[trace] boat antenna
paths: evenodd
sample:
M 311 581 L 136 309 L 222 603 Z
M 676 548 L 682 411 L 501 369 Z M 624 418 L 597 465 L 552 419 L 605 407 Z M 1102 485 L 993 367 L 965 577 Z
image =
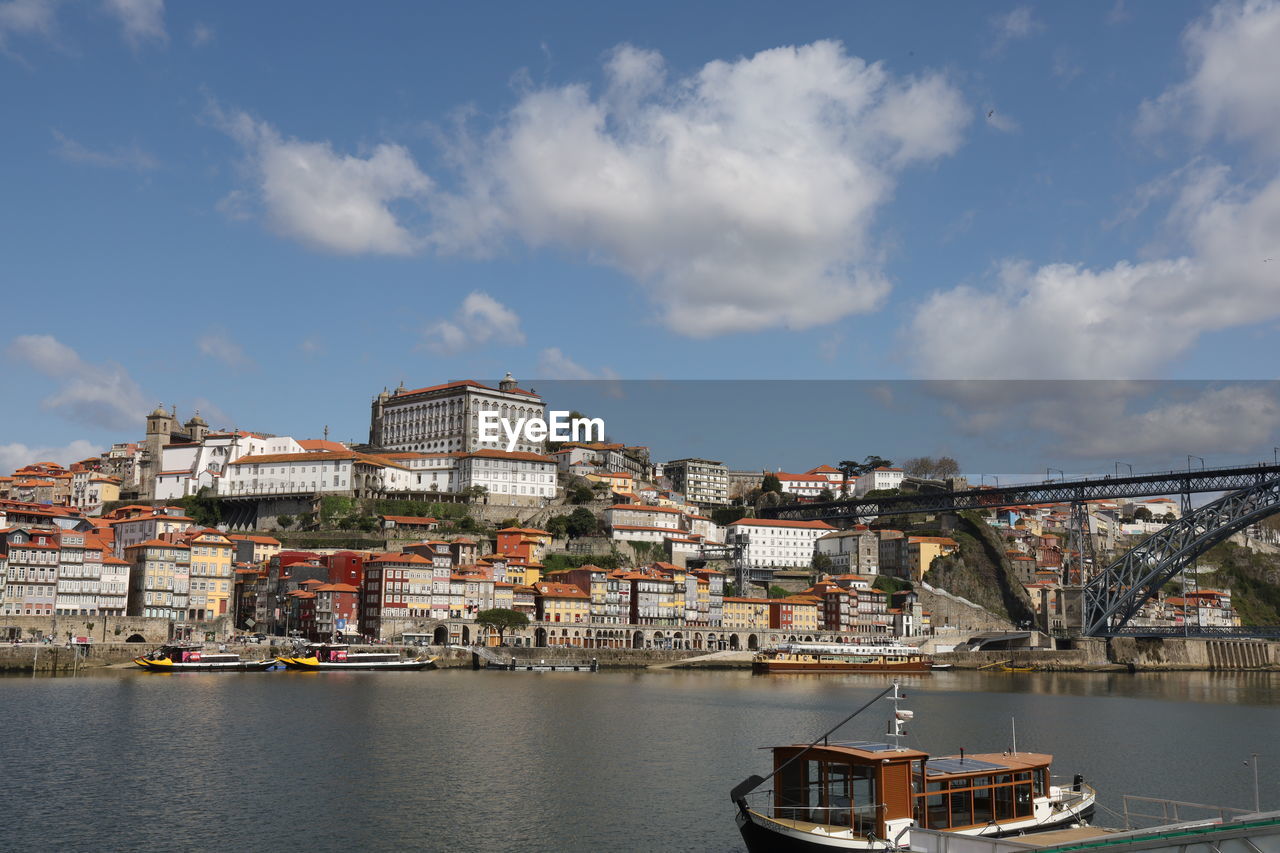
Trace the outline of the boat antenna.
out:
M 1012 747 L 1012 754 L 1016 756 L 1018 752 L 1017 748 L 1016 733 L 1016 717 L 1011 716 L 1011 725 Z
M 818 737 L 792 757 L 774 769 L 771 773 L 764 777 L 752 775 L 736 786 L 730 792 L 731 800 L 736 803 L 740 803 L 746 795 L 764 783 L 811 750 L 820 743 L 825 743 L 828 737 L 858 715 L 895 689 L 896 683 L 878 694 L 826 732 Z
M 899 683 L 896 679 L 892 685 L 893 693 L 891 697 L 894 704 L 894 712 L 886 736 L 893 741 L 893 747 L 895 751 L 902 751 L 901 738 L 907 733 L 902 727 L 906 722 L 912 720 L 914 716 L 914 711 L 899 708 L 899 700 L 906 698 L 905 694 L 901 693 Z

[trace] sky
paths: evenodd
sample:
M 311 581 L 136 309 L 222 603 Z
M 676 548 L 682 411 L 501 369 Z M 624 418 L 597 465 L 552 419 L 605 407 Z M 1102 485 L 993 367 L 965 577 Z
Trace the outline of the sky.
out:
M 421 4 L 79 2 L 0 0 L 0 284 L 6 321 L 0 344 L 0 469 L 47 457 L 66 462 L 142 434 L 142 416 L 161 402 L 222 427 L 357 440 L 367 437 L 369 401 L 381 388 L 513 375 L 566 393 L 552 405 L 584 408 L 561 381 L 735 380 L 703 386 L 704 398 L 664 414 L 689 425 L 655 441 L 637 421 L 610 430 L 673 457 L 715 450 L 680 438 L 722 429 L 715 418 L 749 381 L 806 380 L 818 420 L 805 429 L 726 449 L 731 464 L 798 467 L 831 462 L 828 446 L 864 442 L 840 455 L 941 453 L 967 434 L 986 441 L 966 451 L 990 471 L 1026 429 L 1045 451 L 1009 467 L 1095 469 L 1122 452 L 1156 466 L 1188 454 L 1269 458 L 1280 434 L 1274 355 L 1280 339 L 1280 2 L 876 3 Z M 1028 380 L 1007 385 L 920 384 L 934 428 L 906 447 L 903 424 L 873 407 L 834 411 L 824 401 L 869 399 L 863 389 L 923 380 Z M 1051 380 L 1179 380 L 1157 395 L 1143 382 L 1109 382 L 1100 398 Z M 1119 447 L 1059 435 L 1069 422 Z M 886 437 L 862 440 L 850 418 Z

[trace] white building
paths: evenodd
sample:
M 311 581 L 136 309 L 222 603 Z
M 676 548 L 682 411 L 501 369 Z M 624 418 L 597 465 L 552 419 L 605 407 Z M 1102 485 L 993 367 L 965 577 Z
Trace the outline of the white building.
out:
M 620 527 L 625 528 L 640 527 L 680 531 L 688 530 L 683 522 L 685 517 L 678 508 L 641 505 L 617 504 L 606 509 L 603 514 L 603 525 L 608 531 Z M 627 536 L 612 538 L 636 538 Z
M 555 497 L 557 488 L 556 463 L 553 458 L 538 453 L 492 449 L 483 449 L 459 455 L 457 480 L 460 492 L 479 485 L 488 491 L 490 503 L 528 504 L 539 505 Z
M 800 498 L 816 500 L 825 489 L 834 493 L 838 490 L 838 485 L 833 489 L 831 480 L 820 474 L 793 474 L 779 471 L 775 475 L 780 482 L 782 490 L 787 493 L 793 494 Z
M 287 436 L 261 436 L 246 431 L 208 433 L 198 442 L 165 444 L 161 449 L 160 465 L 155 478 L 155 499 L 168 500 L 197 494 L 202 487 L 218 492 L 230 464 L 246 456 L 281 455 L 328 451 L 345 451 L 346 447 L 336 442 L 317 440 L 299 441 Z
M 686 458 L 665 463 L 662 468 L 662 475 L 670 480 L 673 488 L 681 492 L 688 501 L 696 505 L 721 505 L 729 503 L 729 476 L 727 467 L 722 462 L 693 458 Z
M 862 524 L 850 529 L 833 531 L 820 536 L 816 541 L 816 552 L 831 557 L 831 570 L 833 574 L 857 573 L 872 574 L 879 574 L 879 536 Z
M 879 467 L 857 478 L 854 488 L 855 497 L 862 497 L 871 491 L 899 489 L 905 476 L 902 468 Z
M 219 494 L 230 497 L 281 494 L 351 493 L 358 496 L 411 491 L 412 473 L 408 466 L 390 458 L 356 453 L 352 451 L 323 450 L 325 451 L 244 456 L 230 463 L 219 485 Z
M 479 420 L 481 411 L 495 412 L 514 427 L 519 419 L 545 418 L 545 404 L 540 396 L 532 391 L 520 389 L 509 372 L 496 389 L 472 380 L 457 381 L 413 390 L 400 387 L 392 394 L 384 390 L 372 402 L 369 444 L 376 448 L 429 453 L 440 452 L 472 452 L 486 448 L 505 449 L 508 441 L 504 435 L 497 441 L 481 442 L 479 438 Z M 542 441 L 528 441 L 522 435 L 514 450 L 541 454 L 544 448 Z
M 745 518 L 728 524 L 727 529 L 729 534 L 747 534 L 749 538 L 746 561 L 749 567 L 808 567 L 812 564 L 816 539 L 836 529 L 823 521 L 796 521 L 772 519 Z

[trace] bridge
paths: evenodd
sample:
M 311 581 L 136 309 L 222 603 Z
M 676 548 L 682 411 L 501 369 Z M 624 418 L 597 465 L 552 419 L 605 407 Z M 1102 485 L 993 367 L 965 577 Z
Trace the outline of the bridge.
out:
M 1083 631 L 1087 636 L 1154 635 L 1151 630 L 1128 626 L 1139 610 L 1162 586 L 1189 566 L 1200 554 L 1244 528 L 1280 511 L 1280 476 L 1273 476 L 1236 490 L 1210 503 L 1184 514 L 1182 518 L 1144 540 L 1086 583 L 1083 589 Z M 1233 636 L 1280 636 L 1280 628 L 1261 629 L 1241 628 Z
M 817 520 L 854 523 L 861 519 L 891 515 L 985 510 L 1036 504 L 1079 503 L 1087 501 L 1233 491 L 1249 488 L 1280 475 L 1280 464 L 1259 464 L 1251 466 L 1159 472 L 1122 477 L 1064 479 L 991 488 L 986 487 L 952 491 L 942 490 L 878 497 L 764 507 L 759 510 L 760 517 L 795 520 Z

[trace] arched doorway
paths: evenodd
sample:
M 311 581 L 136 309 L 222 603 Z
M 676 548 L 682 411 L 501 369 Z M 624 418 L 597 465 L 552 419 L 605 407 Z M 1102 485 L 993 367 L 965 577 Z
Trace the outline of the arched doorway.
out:
M 679 649 L 683 649 L 685 645 L 684 635 L 680 632 L 676 632 L 673 636 L 672 641 L 672 648 Z
M 463 645 L 469 645 L 471 640 L 469 627 L 464 625 L 461 632 L 462 642 Z
M 547 643 L 547 632 L 545 628 L 540 627 L 535 630 L 534 641 L 536 647 L 546 647 Z
M 757 635 L 751 633 L 748 637 L 748 650 L 757 650 L 759 646 Z
M 632 633 L 632 649 L 642 649 L 644 646 L 644 636 L 642 632 L 637 630 Z
M 146 641 L 144 637 L 141 634 L 135 633 L 128 637 L 125 641 L 127 643 L 145 643 Z
M 736 634 L 731 634 L 729 640 L 729 646 L 730 650 L 737 651 L 740 647 L 739 636 Z
M 703 640 L 701 632 L 696 632 L 693 637 L 693 650 L 703 650 Z
M 448 634 L 448 628 L 444 625 L 438 625 L 433 632 L 433 645 L 443 646 L 448 644 L 449 637 Z

